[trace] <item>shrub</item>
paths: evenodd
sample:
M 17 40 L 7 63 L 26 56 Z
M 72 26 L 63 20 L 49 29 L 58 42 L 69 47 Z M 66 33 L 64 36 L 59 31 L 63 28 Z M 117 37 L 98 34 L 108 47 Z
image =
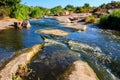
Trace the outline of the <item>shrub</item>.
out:
M 2 17 L 9 16 L 11 12 L 11 9 L 8 7 L 0 7 L 0 17 Z
M 108 15 L 105 15 L 101 16 L 99 24 L 104 28 L 115 29 L 119 30 L 118 29 L 120 30 L 120 10 L 115 10 L 117 11 L 114 11 Z
M 89 16 L 91 17 L 87 17 L 85 20 L 86 23 L 97 23 L 97 21 L 95 17 L 93 16 Z
M 29 7 L 24 5 L 18 5 L 13 11 L 11 14 L 11 17 L 21 20 L 24 20 L 29 19 Z
M 108 16 L 106 15 L 102 15 L 100 18 L 99 24 L 104 27 L 105 26 L 107 25 L 107 20 Z
M 26 79 L 30 74 L 31 72 L 32 74 L 32 69 L 28 68 L 28 66 L 26 65 L 19 65 L 16 73 L 12 75 L 12 80 L 26 80 Z
M 35 18 L 40 18 L 42 15 L 42 11 L 40 7 L 34 7 L 31 12 L 30 17 Z

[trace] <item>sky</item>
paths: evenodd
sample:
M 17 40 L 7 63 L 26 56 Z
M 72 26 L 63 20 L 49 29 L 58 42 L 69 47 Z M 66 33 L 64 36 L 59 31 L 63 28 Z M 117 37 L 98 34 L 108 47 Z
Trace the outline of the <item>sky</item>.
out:
M 120 1 L 120 0 L 22 0 L 22 2 L 20 3 L 30 6 L 40 6 L 48 8 L 52 8 L 56 6 L 61 5 L 63 7 L 64 7 L 69 4 L 71 5 L 78 6 L 82 6 L 86 3 L 88 3 L 92 6 L 98 6 L 104 3 L 108 3 L 112 1 Z

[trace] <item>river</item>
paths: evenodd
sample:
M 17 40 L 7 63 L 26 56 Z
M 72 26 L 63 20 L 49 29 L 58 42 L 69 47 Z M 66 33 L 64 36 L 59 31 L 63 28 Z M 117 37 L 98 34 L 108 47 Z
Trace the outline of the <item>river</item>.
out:
M 52 39 L 67 40 L 71 41 L 69 45 L 69 46 L 71 50 L 81 54 L 83 59 L 89 63 L 89 64 L 94 70 L 97 74 L 98 78 L 101 80 L 119 80 L 120 76 L 120 68 L 119 70 L 120 64 L 120 33 L 119 31 L 109 30 L 99 29 L 98 26 L 90 25 L 87 26 L 87 30 L 83 32 L 63 27 L 65 24 L 57 22 L 56 20 L 52 19 L 40 19 L 38 20 L 30 20 L 31 26 L 33 26 L 29 29 L 17 30 L 13 29 L 5 30 L 0 32 L 0 63 L 2 66 L 2 62 L 3 62 L 13 55 L 13 51 L 14 52 L 21 50 L 21 49 L 29 47 L 35 44 L 42 43 L 43 43 L 41 36 L 46 36 L 51 38 L 51 36 L 42 34 L 36 32 L 36 30 L 48 28 L 55 28 L 60 29 L 71 33 L 66 37 L 55 37 Z M 65 44 L 64 41 L 63 43 Z M 85 48 L 80 48 L 83 47 Z

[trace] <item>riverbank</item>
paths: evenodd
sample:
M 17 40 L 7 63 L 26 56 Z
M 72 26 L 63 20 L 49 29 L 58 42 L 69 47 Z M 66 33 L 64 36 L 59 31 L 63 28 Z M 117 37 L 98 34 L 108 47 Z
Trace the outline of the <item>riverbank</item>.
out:
M 18 20 L 14 18 L 12 18 L 6 17 L 8 18 L 4 18 L 0 20 L 0 31 L 7 29 L 9 29 L 13 28 L 17 29 L 30 28 L 31 26 L 29 22 L 30 21 L 24 20 Z
M 1 19 L 0 22 L 0 31 L 3 30 L 13 28 L 15 27 L 13 26 L 15 21 L 16 22 L 20 20 L 18 20 L 13 18 L 3 18 L 5 19 Z

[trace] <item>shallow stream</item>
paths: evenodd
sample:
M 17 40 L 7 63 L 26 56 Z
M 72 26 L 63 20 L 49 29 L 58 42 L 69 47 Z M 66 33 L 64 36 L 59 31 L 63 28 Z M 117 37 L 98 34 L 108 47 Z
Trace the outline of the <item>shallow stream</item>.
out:
M 60 23 L 53 19 L 40 19 L 38 20 L 30 20 L 30 22 L 32 26 L 30 29 L 17 30 L 13 29 L 5 30 L 0 32 L 0 65 L 1 63 L 1 66 L 3 61 L 8 59 L 11 55 L 12 57 L 13 52 L 15 52 L 24 48 L 30 47 L 31 46 L 35 44 L 42 43 L 44 42 L 41 36 L 44 36 L 51 39 L 59 42 L 66 45 L 69 50 L 74 52 L 75 53 L 80 54 L 82 59 L 88 62 L 91 67 L 93 68 L 97 75 L 100 80 L 119 80 L 120 76 L 120 36 L 120 32 L 118 31 L 109 30 L 99 29 L 98 26 L 89 25 L 87 26 L 87 30 L 83 32 L 76 30 L 63 27 L 66 26 L 64 23 Z M 66 37 L 53 37 L 55 36 L 41 34 L 36 32 L 36 30 L 42 29 L 46 29 L 47 28 L 55 28 L 60 29 L 71 33 Z M 48 54 L 45 54 L 45 56 L 42 56 L 48 58 L 48 62 L 50 58 L 49 55 L 53 57 L 49 52 L 53 53 L 56 55 L 58 54 L 53 52 L 55 52 L 55 49 L 53 48 L 54 47 L 57 49 L 55 46 L 51 47 L 47 47 L 49 48 L 45 50 L 43 50 L 43 52 L 34 58 L 32 62 L 41 60 L 42 61 L 44 62 L 46 61 L 41 59 L 39 56 L 40 56 L 45 53 L 44 51 L 47 51 Z M 78 59 L 78 56 L 77 58 L 73 57 L 70 58 L 74 60 Z M 62 48 L 59 49 L 68 49 L 60 47 Z M 56 52 L 60 52 L 59 50 Z M 62 61 L 64 61 L 63 59 Z M 47 61 L 46 63 L 48 63 Z

